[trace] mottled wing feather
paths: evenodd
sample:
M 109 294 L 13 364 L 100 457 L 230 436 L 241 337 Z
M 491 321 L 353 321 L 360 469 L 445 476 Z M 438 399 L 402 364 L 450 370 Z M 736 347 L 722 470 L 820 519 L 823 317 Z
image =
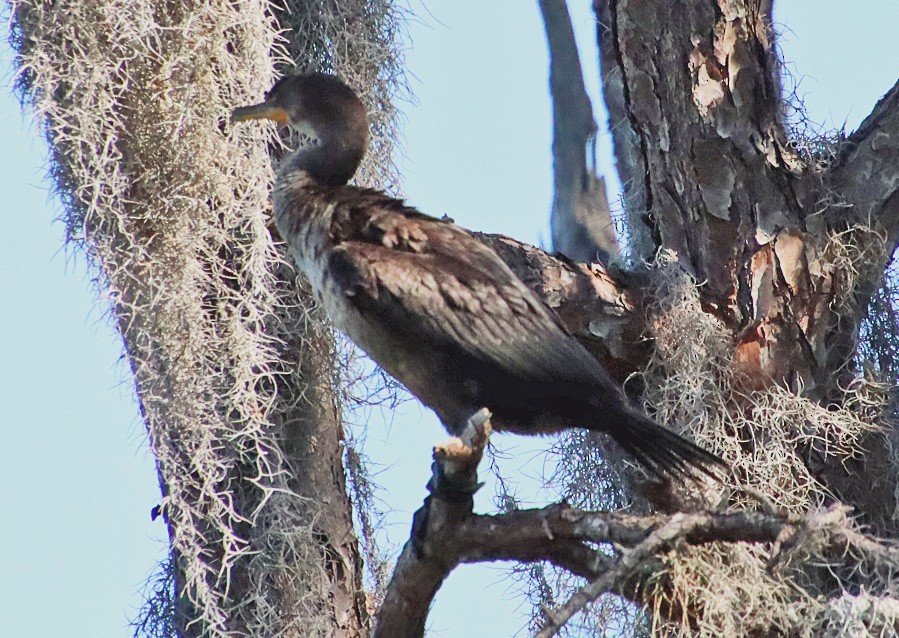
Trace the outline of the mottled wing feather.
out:
M 470 356 L 501 368 L 524 379 L 585 383 L 595 374 L 602 374 L 598 364 L 565 331 L 552 312 L 540 302 L 492 251 L 459 227 L 419 214 L 403 214 L 411 209 L 382 209 L 373 211 L 369 207 L 364 221 L 343 219 L 327 269 L 355 305 L 371 320 L 377 318 L 394 331 L 427 341 L 438 347 L 459 349 Z

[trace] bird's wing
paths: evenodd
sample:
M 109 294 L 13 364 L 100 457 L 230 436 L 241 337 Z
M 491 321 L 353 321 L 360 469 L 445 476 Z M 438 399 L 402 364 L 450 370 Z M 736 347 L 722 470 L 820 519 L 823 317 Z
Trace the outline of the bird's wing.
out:
M 598 363 L 567 333 L 554 314 L 522 283 L 491 249 L 454 224 L 429 217 L 386 197 L 380 205 L 341 209 L 335 216 L 332 228 L 333 250 L 326 268 L 353 304 L 370 319 L 378 319 L 396 333 L 423 339 L 437 347 L 458 348 L 474 358 L 497 366 L 524 379 L 565 382 L 590 383 L 596 375 L 605 375 Z
M 509 374 L 538 384 L 555 383 L 565 396 L 572 396 L 570 389 L 590 397 L 591 408 L 583 412 L 581 426 L 604 429 L 657 476 L 684 474 L 691 465 L 713 476 L 712 467 L 724 465 L 719 458 L 665 429 L 631 407 L 620 389 L 597 362 L 564 328 L 552 312 L 518 279 L 499 257 L 465 230 L 403 207 L 402 203 L 385 197 L 381 204 L 369 204 L 364 210 L 338 206 L 332 221 L 332 248 L 327 265 L 327 273 L 368 321 L 377 321 L 390 332 L 428 343 L 436 349 L 457 350 L 486 365 L 485 374 Z

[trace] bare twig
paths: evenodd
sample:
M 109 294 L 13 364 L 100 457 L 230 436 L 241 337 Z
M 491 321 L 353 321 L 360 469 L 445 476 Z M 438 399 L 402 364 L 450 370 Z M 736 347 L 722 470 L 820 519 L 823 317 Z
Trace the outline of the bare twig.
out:
M 622 554 L 612 566 L 597 579 L 577 592 L 558 610 L 546 613 L 548 619 L 544 628 L 537 634 L 537 638 L 549 638 L 557 634 L 570 618 L 599 597 L 602 593 L 613 591 L 618 583 L 626 576 L 636 569 L 644 561 L 658 553 L 662 547 L 672 542 L 682 535 L 687 521 L 694 517 L 681 514 L 676 514 L 666 523 L 633 549 Z
M 631 577 L 645 561 L 655 557 L 674 546 L 681 539 L 696 543 L 717 537 L 718 530 L 735 540 L 745 532 L 760 532 L 757 540 L 768 541 L 772 540 L 768 534 L 776 528 L 782 528 L 786 521 L 776 521 L 773 529 L 766 526 L 755 528 L 744 525 L 742 514 L 719 521 L 714 515 L 676 513 L 632 549 L 623 552 L 617 560 L 598 578 L 578 591 L 558 610 L 547 613 L 548 621 L 542 630 L 537 634 L 537 638 L 549 638 L 557 634 L 570 618 L 604 593 L 617 591 L 623 582 Z
M 396 638 L 423 636 L 427 610 L 439 586 L 459 560 L 442 561 L 440 547 L 445 536 L 449 535 L 471 514 L 473 502 L 470 496 L 477 490 L 477 467 L 482 457 L 490 435 L 489 411 L 482 409 L 470 418 L 462 434 L 434 447 L 433 475 L 428 487 L 432 493 L 415 515 L 410 540 L 406 543 L 388 587 L 373 636 Z
M 683 543 L 694 545 L 716 541 L 741 542 L 775 542 L 769 566 L 779 561 L 785 563 L 784 554 L 800 545 L 807 547 L 817 545 L 822 555 L 839 554 L 855 567 L 862 564 L 893 570 L 899 569 L 899 547 L 867 536 L 852 528 L 847 517 L 848 507 L 836 505 L 827 510 L 802 516 L 792 515 L 777 516 L 747 512 L 725 514 L 705 513 L 690 514 L 678 513 L 655 525 L 644 539 L 626 549 L 627 543 L 617 543 L 616 547 L 621 553 L 597 579 L 582 588 L 557 610 L 544 610 L 548 621 L 535 638 L 551 638 L 576 614 L 605 593 L 625 593 L 624 588 L 649 563 Z

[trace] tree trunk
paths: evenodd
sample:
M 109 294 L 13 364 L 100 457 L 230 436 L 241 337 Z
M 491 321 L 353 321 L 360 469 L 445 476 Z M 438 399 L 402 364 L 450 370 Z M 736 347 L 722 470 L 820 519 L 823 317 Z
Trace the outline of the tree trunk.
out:
M 368 612 L 344 471 L 340 403 L 333 335 L 268 230 L 271 161 L 257 132 L 228 130 L 227 115 L 234 105 L 256 100 L 273 82 L 272 61 L 333 70 L 366 87 L 365 99 L 380 106 L 373 154 L 364 173 L 375 185 L 391 181 L 392 109 L 388 106 L 397 82 L 392 9 L 385 3 L 264 3 L 48 2 L 21 0 L 13 2 L 13 41 L 19 53 L 19 88 L 36 109 L 52 149 L 52 176 L 64 204 L 70 240 L 86 252 L 121 331 L 164 494 L 161 507 L 171 540 L 175 609 L 157 606 L 173 597 L 164 590 L 140 621 L 147 633 L 190 636 L 260 635 L 361 637 L 368 631 Z M 292 28 L 292 40 L 280 40 L 280 31 Z M 315 45 L 327 41 L 339 54 Z
M 640 254 L 647 259 L 664 250 L 697 282 L 702 309 L 732 335 L 734 350 L 731 364 L 748 392 L 781 384 L 823 404 L 841 399 L 841 391 L 854 377 L 853 357 L 860 320 L 894 246 L 883 241 L 883 215 L 871 216 L 872 204 L 854 201 L 853 194 L 831 184 L 842 172 L 838 164 L 829 169 L 798 153 L 785 132 L 778 63 L 773 51 L 773 34 L 765 3 L 693 1 L 672 13 L 660 5 L 625 2 L 597 2 L 602 66 L 619 171 L 624 183 L 634 185 L 626 194 L 633 226 L 640 229 Z M 887 206 L 896 189 L 895 176 L 881 193 L 879 206 Z M 874 501 L 857 503 L 865 513 L 874 514 L 882 510 Z M 894 152 L 881 152 L 876 161 L 887 166 Z M 866 497 L 884 503 L 884 494 L 870 495 Z M 881 512 L 875 522 L 887 524 Z
M 639 383 L 628 384 L 661 421 L 689 434 L 735 467 L 733 492 L 693 487 L 630 493 L 638 507 L 680 511 L 643 516 L 588 513 L 564 505 L 491 517 L 458 507 L 405 549 L 388 601 L 415 601 L 413 634 L 422 633 L 430 597 L 455 564 L 485 560 L 548 561 L 594 581 L 561 609 L 548 611 L 544 636 L 554 632 L 585 603 L 608 591 L 647 606 L 661 632 L 706 635 L 815 635 L 863 618 L 870 633 L 896 628 L 895 591 L 899 562 L 895 548 L 860 534 L 837 501 L 845 502 L 876 533 L 896 539 L 899 483 L 887 389 L 860 373 L 855 359 L 862 316 L 899 239 L 899 84 L 889 92 L 857 131 L 825 157 L 798 150 L 787 133 L 767 2 L 686 0 L 677 6 L 634 0 L 598 0 L 595 5 L 606 99 L 636 256 L 653 264 L 631 270 L 570 263 L 504 237 L 484 237 L 620 381 L 639 371 Z M 278 143 L 248 126 L 232 132 L 226 122 L 230 107 L 256 100 L 273 82 L 272 65 L 337 72 L 359 89 L 374 115 L 374 149 L 360 179 L 389 187 L 393 109 L 386 105 L 397 85 L 396 16 L 387 0 L 221 4 L 14 1 L 12 37 L 20 56 L 19 86 L 41 116 L 53 155 L 52 175 L 65 206 L 70 239 L 87 252 L 122 333 L 158 468 L 173 558 L 176 605 L 144 619 L 149 632 L 183 635 L 362 636 L 370 624 L 345 477 L 338 377 L 333 336 L 268 229 L 268 195 Z M 584 148 L 592 123 L 562 2 L 541 0 L 552 54 L 556 170 L 553 241 L 571 244 L 586 259 L 603 247 L 591 224 L 591 178 Z M 584 500 L 604 493 L 618 473 L 639 476 L 614 454 L 592 461 L 592 441 L 573 437 L 568 446 L 581 481 L 569 495 Z M 683 512 L 720 505 L 765 512 Z M 596 543 L 613 544 L 610 553 L 596 552 Z M 415 587 L 423 567 L 429 586 Z
M 882 534 L 896 536 L 897 463 L 890 450 L 894 429 L 879 425 L 885 406 L 881 390 L 858 375 L 855 357 L 860 322 L 896 244 L 895 221 L 898 183 L 896 134 L 897 88 L 892 90 L 852 137 L 837 150 L 833 162 L 799 151 L 787 133 L 768 2 L 691 0 L 673 10 L 666 3 L 602 0 L 595 3 L 605 96 L 637 256 L 663 264 L 652 276 L 647 315 L 655 350 L 645 376 L 646 396 L 661 420 L 684 424 L 736 468 L 741 482 L 763 491 L 778 505 L 797 512 L 817 508 L 837 497 L 854 507 L 864 522 Z M 738 586 L 735 564 L 746 568 L 758 558 L 732 554 L 724 563 L 713 560 L 721 588 L 709 588 L 688 604 L 679 577 L 708 563 L 688 556 L 673 572 L 667 588 L 654 591 L 656 610 L 702 629 L 717 621 L 721 632 L 728 626 L 708 597 L 711 590 L 718 596 Z M 826 597 L 846 586 L 845 580 L 821 574 L 811 588 Z M 773 616 L 764 634 L 783 622 L 777 630 L 790 635 L 790 624 Z M 859 188 L 864 174 L 878 177 L 872 187 Z M 748 624 L 733 627 L 745 635 Z

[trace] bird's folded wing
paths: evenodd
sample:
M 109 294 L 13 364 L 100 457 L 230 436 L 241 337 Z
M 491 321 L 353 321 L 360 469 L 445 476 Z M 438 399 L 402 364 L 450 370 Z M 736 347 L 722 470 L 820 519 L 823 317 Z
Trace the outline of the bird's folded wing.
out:
M 458 349 L 470 356 L 526 379 L 585 382 L 600 369 L 598 364 L 562 327 L 553 313 L 522 284 L 494 252 L 459 227 L 421 215 L 411 216 L 392 211 L 374 212 L 370 210 L 365 224 L 353 224 L 357 231 L 334 239 L 336 244 L 328 263 L 329 274 L 345 293 L 348 300 L 370 320 L 382 322 L 392 332 L 423 340 L 436 347 Z

